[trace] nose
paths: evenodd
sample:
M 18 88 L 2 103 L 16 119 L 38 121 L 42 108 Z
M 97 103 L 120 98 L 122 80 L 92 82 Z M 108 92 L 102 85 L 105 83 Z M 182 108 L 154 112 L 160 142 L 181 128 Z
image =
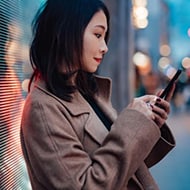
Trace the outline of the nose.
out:
M 108 47 L 105 41 L 103 41 L 100 48 L 100 52 L 103 54 L 106 54 L 108 51 Z

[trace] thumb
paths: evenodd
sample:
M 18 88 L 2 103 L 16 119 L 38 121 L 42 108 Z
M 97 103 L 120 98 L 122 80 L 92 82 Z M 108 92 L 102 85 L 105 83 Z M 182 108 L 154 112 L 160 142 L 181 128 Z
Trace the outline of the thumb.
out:
M 146 95 L 139 97 L 142 101 L 146 102 L 150 102 L 156 99 L 158 97 L 155 95 Z

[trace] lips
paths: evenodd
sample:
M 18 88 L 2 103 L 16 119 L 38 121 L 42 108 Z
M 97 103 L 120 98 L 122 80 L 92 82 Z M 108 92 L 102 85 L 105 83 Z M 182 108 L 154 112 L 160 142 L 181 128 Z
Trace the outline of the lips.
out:
M 102 60 L 102 58 L 94 58 L 99 64 Z

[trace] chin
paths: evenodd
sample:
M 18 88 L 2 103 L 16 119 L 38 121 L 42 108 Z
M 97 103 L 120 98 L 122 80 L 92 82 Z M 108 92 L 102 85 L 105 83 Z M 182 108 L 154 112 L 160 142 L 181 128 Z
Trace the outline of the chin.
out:
M 86 72 L 91 73 L 95 73 L 97 70 L 97 68 L 93 68 L 95 69 L 90 69 L 86 70 Z
M 95 73 L 97 70 L 97 68 L 92 71 L 89 73 Z

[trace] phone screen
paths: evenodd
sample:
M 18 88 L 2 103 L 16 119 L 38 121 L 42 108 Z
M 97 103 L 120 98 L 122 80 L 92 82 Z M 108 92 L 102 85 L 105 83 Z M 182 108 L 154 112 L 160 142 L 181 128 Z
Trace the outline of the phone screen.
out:
M 178 79 L 182 71 L 181 69 L 178 69 L 174 76 L 172 78 L 169 82 L 168 84 L 162 93 L 161 92 L 160 98 L 164 98 L 168 96 L 167 95 L 170 91 L 172 87 L 174 82 Z

